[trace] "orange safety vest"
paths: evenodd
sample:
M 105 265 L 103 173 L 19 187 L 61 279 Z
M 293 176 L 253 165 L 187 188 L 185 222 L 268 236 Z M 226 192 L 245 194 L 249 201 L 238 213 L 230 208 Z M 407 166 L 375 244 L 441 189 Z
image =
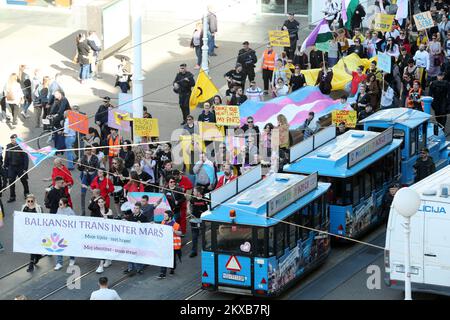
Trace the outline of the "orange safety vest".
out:
M 264 69 L 271 70 L 273 71 L 275 68 L 275 60 L 276 54 L 274 50 L 273 49 L 271 54 L 268 54 L 268 50 L 267 49 L 264 51 L 263 58 L 263 64 L 262 68 Z
M 120 149 L 121 148 L 114 148 L 110 146 L 120 145 L 120 137 L 118 134 L 115 140 L 113 140 L 111 135 L 109 135 L 108 140 L 109 152 L 108 156 L 111 157 L 117 157 L 119 153 Z
M 174 250 L 180 250 L 182 245 L 181 239 L 182 238 L 174 233 L 173 236 L 173 244 Z M 174 231 L 179 231 L 180 227 L 180 225 L 179 224 L 175 222 L 173 226 L 172 226 Z M 166 224 L 164 219 L 161 224 Z

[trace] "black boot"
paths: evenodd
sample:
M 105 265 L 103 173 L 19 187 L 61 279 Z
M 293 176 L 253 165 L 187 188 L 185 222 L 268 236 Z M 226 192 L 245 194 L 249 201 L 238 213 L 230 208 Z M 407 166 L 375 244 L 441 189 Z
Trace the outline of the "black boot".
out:
M 34 270 L 34 263 L 32 262 L 30 262 L 27 270 L 25 271 L 29 272 L 33 272 Z

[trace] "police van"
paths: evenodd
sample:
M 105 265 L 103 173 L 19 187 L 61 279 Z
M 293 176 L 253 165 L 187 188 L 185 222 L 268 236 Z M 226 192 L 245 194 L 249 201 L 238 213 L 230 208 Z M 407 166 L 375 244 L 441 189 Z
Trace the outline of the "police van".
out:
M 449 195 L 450 187 L 450 165 L 449 165 L 430 176 L 411 186 L 421 197 L 421 204 L 418 212 L 411 217 L 410 228 L 411 276 L 412 290 L 439 294 L 450 295 L 450 199 Z M 391 206 L 386 235 L 385 258 L 385 280 L 387 285 L 394 288 L 403 289 L 404 285 L 405 270 L 404 261 L 405 231 L 403 226 L 404 218 Z

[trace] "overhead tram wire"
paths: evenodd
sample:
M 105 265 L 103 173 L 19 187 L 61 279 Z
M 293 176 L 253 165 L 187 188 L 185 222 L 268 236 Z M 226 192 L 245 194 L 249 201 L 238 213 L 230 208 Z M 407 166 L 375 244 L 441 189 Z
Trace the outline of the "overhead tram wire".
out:
M 174 85 L 171 83 L 156 89 L 136 98 L 135 98 L 123 103 L 124 104 L 119 104 L 116 108 L 130 103 L 134 101 L 150 95 L 170 87 Z M 64 129 L 65 128 L 61 128 L 56 130 L 55 130 L 24 142 L 24 143 L 28 143 L 49 135 L 51 135 Z M 231 60 L 236 60 L 236 58 L 240 56 L 239 54 L 237 57 L 233 57 L 224 61 L 221 62 L 211 67 L 209 67 L 209 70 L 211 70 L 221 66 L 228 62 L 233 61 Z M 300 26 L 298 31 L 308 28 L 309 28 L 309 24 L 301 27 Z M 252 50 L 263 48 L 267 44 L 265 43 L 260 46 L 256 47 Z M 316 21 L 311 24 L 314 24 L 318 23 L 323 20 L 323 18 L 321 19 Z M 83 119 L 72 124 L 72 126 L 79 123 L 83 121 Z M 95 114 L 88 116 L 88 120 L 89 119 L 95 116 Z M 103 111 L 105 112 L 98 113 L 100 114 L 105 113 L 110 111 L 108 110 Z M 280 37 L 276 39 L 281 39 L 284 37 L 280 36 Z M 361 3 L 367 3 L 369 0 L 366 1 Z M 240 55 L 242 55 L 246 54 L 244 53 Z M 264 39 L 267 40 L 267 37 Z
M 313 231 L 317 232 L 321 234 L 324 234 L 336 237 L 345 240 L 357 243 L 383 250 L 386 248 L 355 239 L 331 233 L 330 232 L 304 226 L 271 217 L 266 218 L 268 219 L 283 223 Z M 211 203 L 211 200 L 206 198 L 201 197 L 197 197 L 184 192 L 177 191 L 164 187 L 155 184 L 143 182 L 139 180 L 132 179 L 131 177 L 126 180 L 135 182 L 140 183 L 147 186 L 152 186 L 164 190 L 169 190 L 172 192 L 184 195 L 185 196 L 187 195 L 192 198 L 205 201 Z M 87 165 L 82 165 L 87 168 L 94 169 L 101 172 L 105 172 L 110 175 L 111 174 L 109 171 Z M 51 157 L 58 158 L 69 163 L 78 164 L 74 161 L 68 160 L 64 158 L 60 158 L 56 156 L 52 155 Z M 253 212 L 242 209 L 240 211 L 254 215 L 258 217 L 258 214 Z M 221 206 L 227 207 L 231 209 L 236 209 L 222 203 Z

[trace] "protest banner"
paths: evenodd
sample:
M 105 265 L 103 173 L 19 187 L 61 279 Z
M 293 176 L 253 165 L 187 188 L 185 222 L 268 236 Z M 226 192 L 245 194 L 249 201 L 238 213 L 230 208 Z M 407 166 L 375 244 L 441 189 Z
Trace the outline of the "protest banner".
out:
M 346 127 L 350 128 L 354 128 L 356 127 L 357 119 L 357 113 L 356 111 L 342 110 L 336 110 L 332 111 L 332 124 L 337 126 L 339 123 L 344 122 Z
M 75 131 L 83 134 L 87 134 L 88 132 L 89 125 L 88 116 L 71 110 L 68 111 L 69 128 Z
M 109 110 L 108 113 L 108 127 L 113 128 L 124 131 L 129 132 L 131 131 L 131 126 L 130 122 L 131 118 L 129 114 L 123 111 L 117 110 Z
M 240 115 L 239 106 L 220 105 L 215 106 L 216 123 L 217 125 L 226 126 L 240 126 Z
M 269 40 L 271 45 L 277 47 L 290 47 L 290 41 L 289 32 L 286 30 L 271 30 L 273 31 L 269 31 Z
M 133 121 L 133 126 L 134 134 L 138 136 L 145 137 L 159 137 L 159 132 L 158 119 L 148 118 L 134 118 Z
M 224 128 L 223 126 L 219 126 L 214 123 L 202 122 L 198 122 L 199 126 L 199 133 L 202 140 L 209 141 L 217 141 L 222 142 L 224 138 L 225 133 L 224 132 Z
M 379 31 L 386 32 L 391 31 L 392 26 L 394 19 L 395 16 L 386 14 L 379 13 L 375 15 L 374 26 L 374 30 Z
M 378 69 L 379 69 L 387 73 L 391 73 L 391 64 L 392 60 L 390 55 L 383 53 L 379 53 L 378 56 L 378 63 L 377 65 Z
M 132 94 L 124 93 L 120 92 L 118 95 L 118 110 L 124 111 L 129 113 L 133 113 L 133 101 Z
M 425 30 L 433 27 L 434 25 L 430 10 L 426 12 L 424 12 L 414 15 L 414 17 L 413 15 L 416 26 L 416 27 L 418 31 Z
M 14 236 L 13 251 L 16 252 L 49 255 L 56 255 L 115 260 L 167 267 L 173 267 L 173 232 L 172 227 L 158 224 L 129 222 L 130 221 L 80 216 L 71 216 L 52 214 L 37 214 L 14 211 Z

